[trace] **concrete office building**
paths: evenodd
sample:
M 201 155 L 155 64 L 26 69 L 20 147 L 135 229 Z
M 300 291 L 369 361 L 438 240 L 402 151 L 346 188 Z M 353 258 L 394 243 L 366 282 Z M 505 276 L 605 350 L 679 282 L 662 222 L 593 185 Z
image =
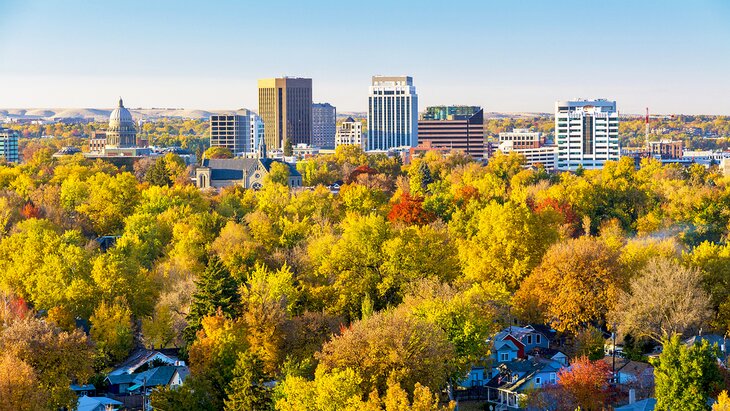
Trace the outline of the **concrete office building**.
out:
M 480 107 L 469 107 L 464 110 L 465 106 L 451 106 L 447 107 L 428 107 L 423 119 L 418 121 L 418 146 L 425 146 L 427 142 L 433 148 L 447 148 L 453 150 L 459 150 L 477 159 L 485 159 L 485 141 L 483 111 Z
M 680 139 L 676 141 L 663 139 L 659 141 L 654 141 L 649 143 L 650 155 L 655 158 L 664 159 L 679 159 L 683 157 L 683 143 Z
M 287 141 L 293 146 L 312 143 L 312 80 L 305 78 L 293 78 L 285 77 L 281 78 L 262 79 L 258 81 L 259 101 L 259 115 L 263 119 L 265 131 L 265 142 L 270 150 L 283 149 Z
M 235 155 L 240 155 L 247 152 L 253 151 L 251 145 L 251 136 L 250 117 L 247 112 L 242 114 L 217 114 L 211 115 L 209 122 L 210 126 L 210 147 L 221 147 L 229 149 Z
M 606 161 L 618 161 L 620 154 L 618 131 L 619 120 L 615 101 L 608 101 L 604 99 L 592 100 L 557 101 L 555 105 L 555 127 L 556 143 L 558 147 L 558 156 L 557 169 L 574 171 L 580 167 L 587 169 L 602 169 Z
M 351 117 L 348 117 L 337 129 L 335 140 L 335 146 L 337 147 L 341 145 L 357 145 L 364 148 L 364 144 L 362 132 L 362 122 L 355 120 Z
M 545 144 L 545 139 L 542 133 L 537 131 L 532 131 L 528 129 L 522 129 L 516 128 L 509 132 L 503 132 L 499 133 L 499 142 L 501 143 L 509 141 L 513 142 L 513 148 L 516 149 L 538 148 Z
M 366 143 L 366 150 L 387 150 L 399 147 L 415 147 L 418 142 L 418 100 L 412 77 L 408 76 L 372 76 L 372 84 L 369 88 L 368 115 L 368 135 Z
M 19 156 L 18 145 L 19 135 L 15 130 L 0 128 L 0 158 L 8 162 L 17 163 L 19 162 Z
M 265 126 L 262 118 L 257 114 L 253 112 L 249 111 L 250 136 L 249 151 L 251 153 L 255 153 L 259 151 L 259 145 L 264 137 L 265 133 Z
M 311 145 L 315 147 L 326 149 L 333 149 L 335 146 L 336 122 L 336 108 L 328 103 L 315 103 L 312 107 L 312 140 Z

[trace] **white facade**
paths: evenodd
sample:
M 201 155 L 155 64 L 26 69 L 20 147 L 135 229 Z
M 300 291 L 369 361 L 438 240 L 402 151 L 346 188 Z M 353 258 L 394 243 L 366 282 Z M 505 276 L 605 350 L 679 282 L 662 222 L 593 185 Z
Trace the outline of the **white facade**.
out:
M 337 129 L 335 140 L 335 146 L 337 147 L 341 145 L 357 145 L 364 148 L 364 144 L 362 132 L 362 123 L 351 118 L 349 118 L 341 124 Z
M 264 138 L 264 123 L 262 118 L 253 112 L 249 112 L 250 135 L 250 139 L 249 148 L 248 152 L 253 153 L 257 153 L 258 151 L 260 141 Z
M 557 169 L 574 171 L 580 167 L 587 169 L 602 169 L 606 161 L 619 161 L 619 148 L 618 129 L 619 119 L 616 109 L 616 101 L 598 100 L 557 101 L 555 107 L 555 138 L 558 149 Z
M 542 133 L 538 131 L 532 131 L 528 129 L 522 129 L 516 128 L 509 132 L 503 132 L 499 133 L 499 139 L 500 143 L 508 141 L 514 142 L 514 149 L 527 148 L 536 148 L 541 146 L 545 142 Z
M 548 145 L 536 148 L 532 148 L 514 149 L 514 141 L 508 140 L 500 143 L 498 150 L 506 154 L 512 152 L 519 153 L 525 157 L 525 167 L 536 167 L 539 163 L 547 170 L 555 170 L 556 168 L 558 156 L 558 147 L 554 145 Z
M 398 147 L 415 147 L 418 143 L 418 100 L 411 76 L 373 76 L 372 84 L 369 88 L 368 121 L 368 134 L 366 145 L 367 151 L 378 150 L 386 150 Z

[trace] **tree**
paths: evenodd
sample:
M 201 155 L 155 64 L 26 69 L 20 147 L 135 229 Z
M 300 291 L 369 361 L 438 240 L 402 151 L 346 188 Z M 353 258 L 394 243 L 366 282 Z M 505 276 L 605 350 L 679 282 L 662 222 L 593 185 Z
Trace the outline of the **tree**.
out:
M 409 171 L 409 175 L 410 195 L 417 197 L 424 197 L 428 192 L 428 188 L 429 184 L 433 183 L 433 179 L 431 175 L 431 171 L 428 165 L 424 160 L 420 159 L 412 164 Z
M 618 301 L 611 314 L 612 322 L 618 323 L 621 333 L 630 333 L 638 337 L 645 336 L 660 342 L 674 335 L 683 335 L 697 329 L 711 317 L 710 299 L 701 287 L 701 276 L 698 270 L 684 267 L 672 260 L 664 259 L 655 259 L 650 262 L 637 278 L 631 279 L 629 292 L 620 291 Z
M 678 335 L 663 341 L 663 350 L 655 364 L 655 394 L 657 401 L 655 409 L 662 411 L 677 410 L 699 411 L 708 409 L 707 400 L 711 393 L 715 391 L 722 378 L 717 362 L 718 354 L 717 347 L 710 347 L 708 341 L 704 340 L 691 346 L 683 345 Z
M 203 152 L 203 157 L 207 159 L 226 159 L 233 158 L 233 154 L 230 149 L 223 147 L 213 146 L 215 147 L 210 147 Z
M 534 267 L 538 265 L 547 249 L 559 238 L 556 224 L 546 219 L 544 215 L 533 213 L 527 205 L 510 202 L 503 204 L 491 202 L 476 213 L 469 223 L 469 228 L 466 234 L 467 239 L 459 242 L 459 254 L 463 268 L 465 280 L 475 282 L 492 281 L 505 283 L 509 290 L 516 290 Z
M 161 157 L 156 159 L 152 165 L 150 166 L 145 175 L 145 180 L 152 185 L 161 186 L 168 186 L 172 185 L 172 180 L 170 177 L 165 158 Z
M 104 301 L 97 307 L 90 319 L 91 324 L 90 335 L 97 345 L 100 360 L 104 363 L 114 363 L 122 361 L 129 353 L 134 345 L 134 337 L 132 319 L 132 313 L 126 302 L 123 298 L 118 298 L 112 303 L 108 303 Z
M 435 220 L 435 216 L 427 211 L 423 207 L 423 197 L 413 197 L 409 194 L 403 193 L 397 202 L 393 204 L 389 213 L 388 214 L 388 220 L 392 222 L 402 222 L 409 225 L 413 224 L 422 225 L 427 224 Z
M 609 390 L 608 381 L 611 375 L 608 364 L 601 360 L 595 361 L 591 361 L 586 357 L 581 357 L 572 362 L 570 367 L 561 369 L 558 373 L 557 380 L 558 387 L 563 394 L 561 400 L 569 404 L 565 409 L 576 409 L 576 407 L 587 410 L 602 410 L 607 398 Z
M 238 292 L 238 285 L 234 279 L 218 257 L 212 255 L 204 272 L 196 283 L 197 289 L 193 296 L 190 311 L 187 317 L 188 325 L 185 331 L 185 337 L 188 342 L 192 342 L 195 338 L 195 333 L 200 329 L 202 317 L 213 315 L 219 310 L 228 318 L 234 318 L 240 310 L 240 296 Z
M 27 363 L 11 354 L 0 354 L 0 410 L 5 411 L 39 411 L 44 410 L 48 400 L 47 393 L 38 388 L 39 382 L 35 370 Z
M 268 410 L 272 408 L 271 388 L 268 387 L 269 380 L 263 370 L 264 366 L 263 362 L 256 354 L 248 352 L 240 353 L 233 372 L 234 377 L 229 386 L 227 392 L 228 396 L 225 402 L 225 411 L 255 411 Z
M 548 322 L 558 331 L 576 331 L 590 324 L 603 324 L 607 313 L 613 307 L 619 291 L 625 282 L 621 275 L 617 252 L 609 247 L 599 239 L 585 236 L 557 244 L 550 248 L 539 265 L 530 276 L 524 281 L 514 297 L 514 303 L 521 316 L 527 319 Z
M 361 386 L 363 392 L 377 391 L 384 394 L 387 389 L 387 381 L 392 372 L 398 382 L 410 389 L 418 382 L 434 391 L 438 391 L 445 386 L 448 378 L 451 374 L 454 351 L 445 334 L 439 327 L 420 318 L 407 315 L 404 309 L 382 311 L 374 314 L 370 317 L 353 323 L 347 330 L 324 345 L 318 356 L 322 370 L 328 372 L 333 370 L 350 368 L 363 379 Z
M 712 411 L 730 411 L 730 396 L 728 396 L 728 392 L 724 389 L 719 395 L 717 399 L 717 403 L 713 404 Z
M 269 184 L 273 183 L 288 186 L 289 182 L 290 170 L 288 164 L 281 162 L 275 161 L 271 163 L 271 164 L 267 174 L 266 173 L 264 184 Z
M 30 317 L 25 319 L 15 321 L 0 332 L 0 357 L 5 357 L 5 367 L 13 367 L 14 378 L 22 378 L 8 381 L 12 384 L 20 384 L 16 387 L 21 390 L 18 394 L 23 394 L 23 388 L 33 376 L 28 367 L 21 365 L 20 361 L 33 368 L 37 380 L 33 388 L 44 395 L 46 401 L 40 404 L 40 408 L 48 410 L 61 408 L 74 409 L 78 397 L 70 388 L 70 384 L 76 382 L 85 383 L 92 374 L 93 349 L 86 335 L 79 329 L 67 332 L 38 318 Z M 6 380 L 0 377 L 0 386 Z M 1 396 L 0 403 L 4 400 L 5 396 Z

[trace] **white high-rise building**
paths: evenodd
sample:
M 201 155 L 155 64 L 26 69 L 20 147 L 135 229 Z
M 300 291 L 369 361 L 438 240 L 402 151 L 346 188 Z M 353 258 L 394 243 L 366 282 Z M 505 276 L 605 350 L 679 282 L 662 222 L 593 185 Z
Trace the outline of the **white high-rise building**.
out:
M 357 145 L 361 147 L 364 147 L 362 135 L 362 123 L 353 119 L 352 117 L 348 117 L 337 129 L 335 140 L 335 146 L 337 147 L 341 145 Z
M 249 112 L 250 136 L 250 148 L 249 152 L 253 153 L 257 153 L 259 148 L 260 141 L 264 138 L 264 124 L 263 120 L 260 116 L 253 112 Z
M 366 150 L 386 150 L 399 147 L 416 147 L 418 142 L 418 100 L 411 76 L 373 76 L 372 84 L 369 88 L 368 125 L 368 135 L 366 145 Z
M 574 171 L 581 166 L 586 169 L 601 169 L 607 161 L 618 161 L 620 156 L 618 131 L 619 119 L 616 109 L 616 101 L 597 100 L 557 101 L 555 107 L 555 141 L 558 147 L 557 169 Z

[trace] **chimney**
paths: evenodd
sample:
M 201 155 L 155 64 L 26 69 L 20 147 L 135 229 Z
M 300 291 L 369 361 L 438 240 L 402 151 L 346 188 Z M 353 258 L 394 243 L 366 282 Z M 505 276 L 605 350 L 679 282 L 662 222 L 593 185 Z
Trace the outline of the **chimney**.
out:
M 634 404 L 636 401 L 636 397 L 635 388 L 634 390 L 633 388 L 629 390 L 629 404 Z

